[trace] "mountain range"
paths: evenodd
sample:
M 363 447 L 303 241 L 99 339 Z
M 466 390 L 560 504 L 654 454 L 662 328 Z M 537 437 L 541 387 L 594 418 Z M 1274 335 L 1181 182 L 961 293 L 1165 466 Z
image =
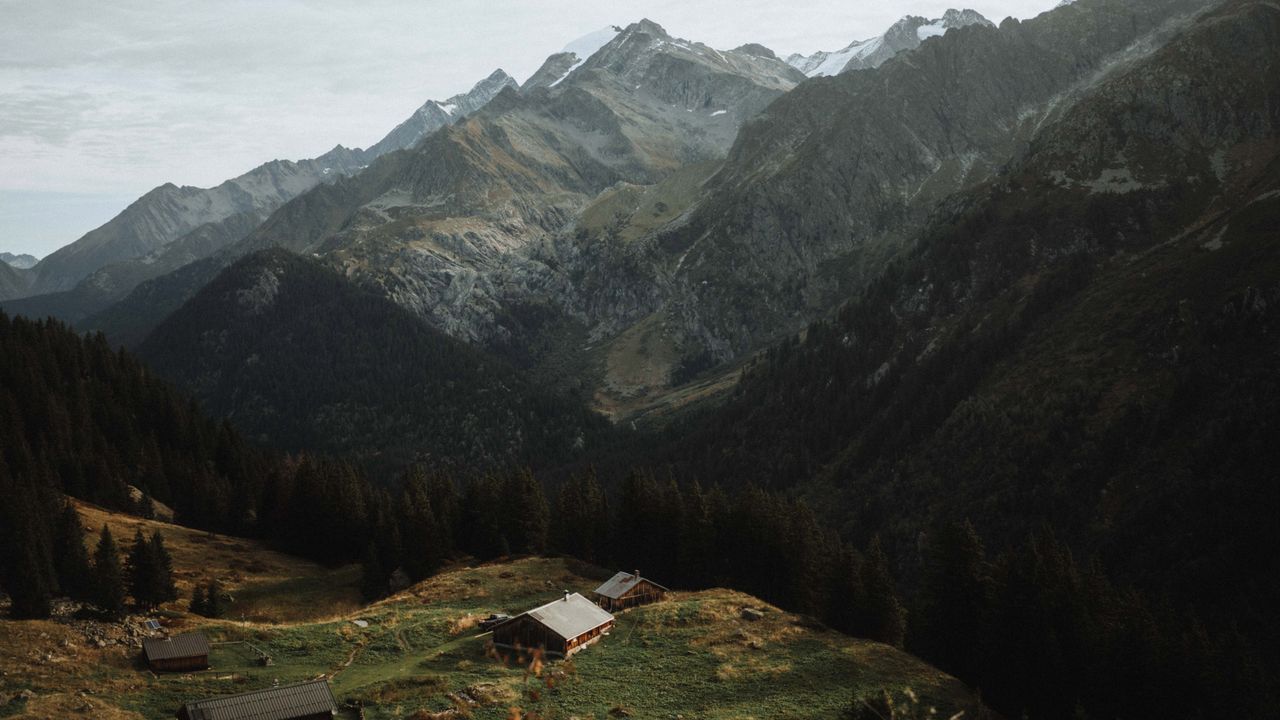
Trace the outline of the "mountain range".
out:
M 783 59 L 759 43 L 723 50 L 672 35 L 652 20 L 604 28 L 555 52 L 522 84 L 498 70 L 466 94 L 428 103 L 368 151 L 337 149 L 318 160 L 271 164 L 210 190 L 159 187 L 111 222 L 25 271 L 0 262 L 0 293 L 46 293 L 3 301 L 6 313 L 55 314 L 134 349 L 148 366 L 263 446 L 343 456 L 385 480 L 413 463 L 482 475 L 513 464 L 534 467 L 551 487 L 647 509 L 620 521 L 663 528 L 653 558 L 697 542 L 707 505 L 732 496 L 742 509 L 718 517 L 751 538 L 768 496 L 795 502 L 777 535 L 798 537 L 796 567 L 849 544 L 883 560 L 935 637 L 907 637 L 945 670 L 996 692 L 1002 713 L 1132 715 L 1120 700 L 1058 696 L 1055 681 L 1115 634 L 1114 668 L 1170 643 L 1216 668 L 1274 668 L 1276 583 L 1280 394 L 1280 253 L 1280 8 L 1269 0 L 1074 0 L 1034 17 L 992 23 L 970 9 L 902 19 L 881 36 L 835 51 Z M 976 627 L 998 630 L 1007 615 L 1045 646 L 1019 653 L 963 634 Z M 1166 686 L 1136 688 L 1151 708 L 1170 708 L 1175 687 L 1204 680 L 1167 669 Z M 952 617 L 938 611 L 939 594 L 964 607 Z M 1210 718 L 1222 695 L 1187 713 Z M 840 539 L 823 545 L 819 522 Z M 1152 664 L 1133 660 L 1135 678 Z
M 516 82 L 499 69 L 469 90 L 443 101 L 429 101 L 368 150 L 352 150 L 339 146 L 317 158 L 298 161 L 274 160 L 212 188 L 179 187 L 170 183 L 152 190 L 107 223 L 30 267 L 21 290 L 0 291 L 0 299 L 30 299 L 9 306 L 31 315 L 53 314 L 75 322 L 120 300 L 142 282 L 163 275 L 211 255 L 243 238 L 283 203 L 315 187 L 361 170 L 372 160 L 394 150 L 410 147 L 424 136 L 478 109 L 504 88 Z

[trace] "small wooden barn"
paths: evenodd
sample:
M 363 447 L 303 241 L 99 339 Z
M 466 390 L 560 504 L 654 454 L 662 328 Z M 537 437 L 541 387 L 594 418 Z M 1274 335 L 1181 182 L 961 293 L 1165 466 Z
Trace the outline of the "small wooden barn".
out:
M 619 572 L 594 591 L 597 602 L 601 607 L 611 612 L 617 612 L 629 608 L 660 601 L 664 598 L 667 588 L 641 576 L 638 570 L 633 573 Z
M 493 629 L 493 641 L 495 645 L 506 647 L 538 648 L 547 653 L 567 657 L 597 640 L 615 625 L 611 614 L 577 593 L 566 593 L 564 597 L 528 611 L 496 625 Z
M 209 665 L 209 641 L 203 633 L 193 632 L 161 638 L 147 638 L 143 640 L 143 654 L 149 668 L 157 672 L 184 672 L 207 669 Z
M 177 713 L 178 720 L 331 720 L 338 712 L 338 705 L 326 679 L 280 686 L 240 694 L 223 696 L 187 703 Z

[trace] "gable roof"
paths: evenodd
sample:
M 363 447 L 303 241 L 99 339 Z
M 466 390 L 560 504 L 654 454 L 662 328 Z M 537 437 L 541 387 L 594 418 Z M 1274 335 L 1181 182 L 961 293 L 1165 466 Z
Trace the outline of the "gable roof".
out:
M 235 695 L 223 696 L 187 703 L 184 709 L 189 720 L 285 720 L 310 715 L 336 713 L 338 706 L 326 679 L 270 688 Z
M 205 656 L 209 655 L 209 643 L 206 635 L 198 632 L 191 632 L 164 638 L 143 638 L 143 651 L 149 661 Z
M 612 599 L 619 599 L 642 581 L 647 582 L 665 591 L 669 589 L 637 574 L 623 572 L 619 572 L 596 589 L 595 594 Z
M 527 616 L 566 640 L 572 639 L 614 620 L 614 616 L 576 592 L 521 614 L 497 626 L 505 625 Z

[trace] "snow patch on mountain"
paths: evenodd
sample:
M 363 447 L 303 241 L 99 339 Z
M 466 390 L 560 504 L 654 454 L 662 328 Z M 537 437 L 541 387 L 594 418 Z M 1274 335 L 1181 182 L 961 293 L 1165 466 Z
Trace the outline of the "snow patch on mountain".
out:
M 793 54 L 787 58 L 786 62 L 810 77 L 829 76 L 850 70 L 874 68 L 901 52 L 914 49 L 925 40 L 945 34 L 948 30 L 973 24 L 994 25 L 976 11 L 950 9 L 941 18 L 929 19 L 917 16 L 908 16 L 899 20 L 881 36 L 863 40 L 857 40 L 839 51 L 820 51 L 811 55 Z
M 563 48 L 562 52 L 573 54 L 577 60 L 560 77 L 548 86 L 554 87 L 564 80 L 598 51 L 618 36 L 623 30 L 618 26 L 609 26 L 583 36 L 571 42 Z

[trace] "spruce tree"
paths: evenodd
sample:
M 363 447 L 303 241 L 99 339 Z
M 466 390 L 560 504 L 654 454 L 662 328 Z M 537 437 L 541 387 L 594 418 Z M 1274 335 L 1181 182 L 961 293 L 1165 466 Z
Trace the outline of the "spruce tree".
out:
M 117 548 L 108 528 L 104 525 L 94 554 L 93 575 L 93 592 L 95 605 L 110 618 L 117 619 L 123 617 L 125 610 L 125 584 Z
M 129 596 L 133 597 L 135 604 L 141 608 L 148 609 L 154 607 L 157 603 L 155 596 L 155 561 L 151 546 L 139 528 L 136 532 L 125 561 L 125 574 Z
M 924 571 L 920 596 L 919 622 L 913 625 L 913 646 L 926 658 L 944 670 L 963 677 L 972 677 L 980 671 L 979 663 L 985 636 L 984 629 L 991 603 L 991 581 L 983 546 L 972 525 L 966 522 L 945 524 L 927 537 Z
M 206 589 L 206 616 L 213 618 L 220 618 L 226 613 L 226 605 L 221 586 L 217 579 L 213 578 L 209 583 Z
M 903 646 L 906 624 L 906 613 L 899 600 L 887 559 L 877 536 L 872 538 L 860 570 L 860 591 L 857 596 L 861 606 L 859 634 L 897 647 Z
M 386 596 L 389 587 L 388 576 L 382 563 L 376 545 L 371 542 L 367 547 L 361 564 L 362 574 L 361 587 L 363 597 L 369 601 L 375 600 Z
M 440 543 L 434 515 L 424 477 L 412 474 L 408 479 L 401 500 L 401 538 L 403 550 L 402 564 L 411 579 L 417 581 L 427 578 L 438 569 L 443 560 L 440 554 Z
M 154 531 L 150 541 L 150 552 L 153 572 L 151 586 L 152 597 L 158 604 L 175 600 L 179 597 L 173 578 L 172 558 L 164 545 L 163 538 L 159 531 Z
M 59 516 L 55 534 L 54 559 L 59 585 L 63 593 L 74 599 L 81 600 L 91 599 L 92 592 L 91 569 L 87 550 L 84 543 L 84 528 L 75 507 L 69 502 L 65 502 Z
M 508 541 L 512 552 L 523 554 L 541 554 L 546 550 L 550 520 L 550 512 L 541 483 L 536 480 L 531 471 L 525 468 L 507 477 L 503 497 L 506 521 L 502 524 L 509 528 Z
M 14 618 L 47 618 L 51 613 L 51 604 L 56 585 L 49 549 L 47 533 L 33 515 L 23 514 L 18 520 L 11 546 L 8 550 L 11 565 L 7 586 L 12 602 L 11 613 Z
M 188 608 L 191 613 L 203 616 L 208 616 L 208 605 L 207 594 L 203 585 L 197 583 L 193 586 L 192 595 Z

